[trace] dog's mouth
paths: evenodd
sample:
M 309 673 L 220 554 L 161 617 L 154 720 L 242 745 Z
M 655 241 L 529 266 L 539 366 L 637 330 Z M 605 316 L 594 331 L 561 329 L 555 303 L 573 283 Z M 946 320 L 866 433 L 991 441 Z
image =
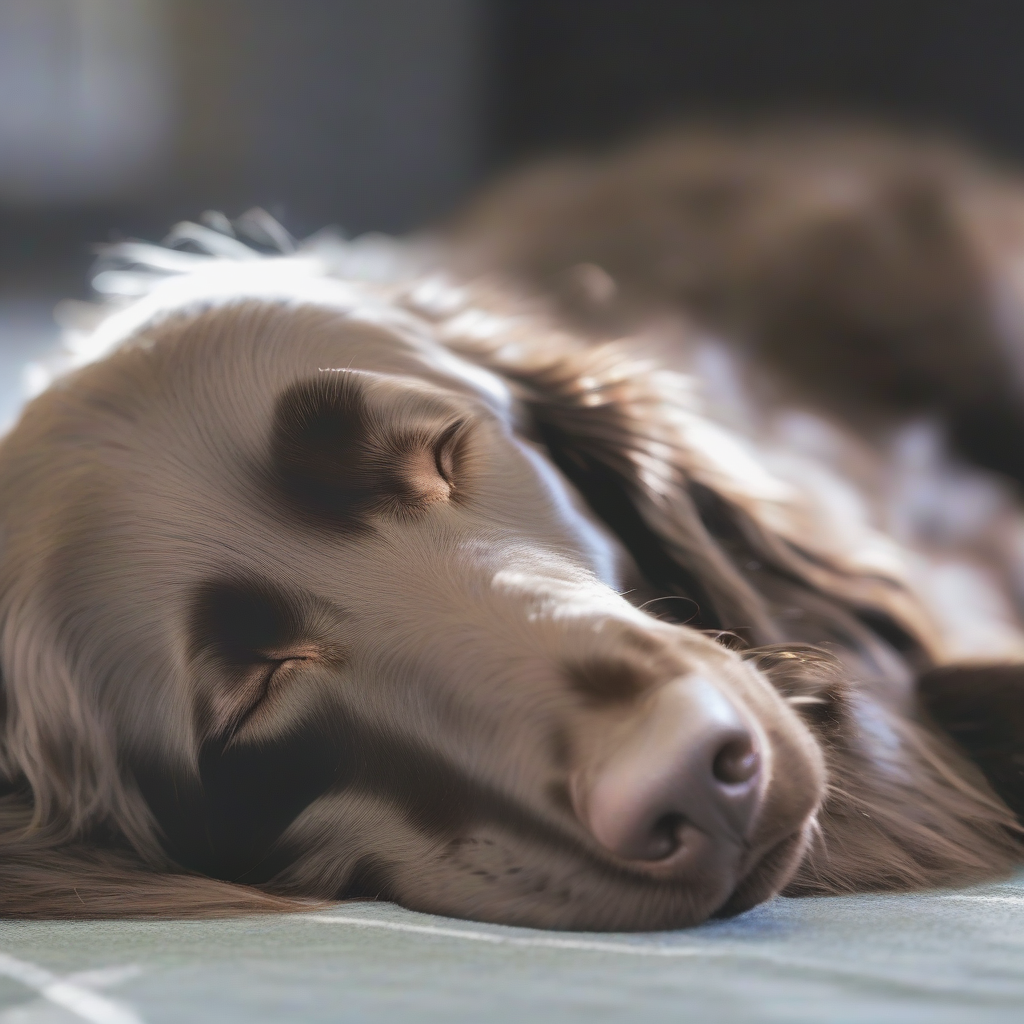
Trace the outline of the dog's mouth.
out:
M 779 840 L 758 856 L 754 856 L 749 867 L 741 873 L 739 880 L 728 899 L 711 916 L 715 918 L 730 918 L 745 912 L 773 897 L 782 891 L 799 868 L 811 843 L 816 821 L 812 815 L 803 827 Z
M 766 842 L 756 844 L 744 843 L 725 849 L 713 841 L 708 845 L 713 855 L 706 863 L 703 871 L 681 874 L 673 857 L 652 863 L 624 862 L 616 857 L 613 868 L 640 882 L 648 890 L 660 891 L 672 898 L 684 892 L 687 896 L 675 912 L 650 914 L 641 912 L 636 920 L 625 923 L 620 920 L 607 925 L 605 930 L 656 930 L 695 926 L 709 919 L 729 918 L 743 913 L 779 894 L 790 882 L 802 863 L 812 842 L 816 827 L 816 816 L 812 813 L 797 827 L 779 837 L 777 830 Z M 701 835 L 695 830 L 683 841 L 699 845 Z M 676 905 L 676 899 L 666 899 L 666 906 Z
M 669 930 L 696 926 L 710 919 L 736 916 L 777 895 L 794 878 L 815 834 L 817 802 L 790 804 L 785 787 L 774 787 L 769 780 L 759 787 L 758 807 L 743 834 L 719 830 L 721 820 L 656 821 L 651 831 L 636 827 L 646 816 L 627 821 L 617 838 L 656 845 L 616 850 L 598 839 L 583 807 L 575 806 L 574 822 L 531 813 L 524 805 L 516 829 L 503 814 L 477 820 L 456 844 L 458 853 L 444 856 L 445 869 L 458 868 L 445 882 L 443 898 L 422 902 L 409 891 L 395 890 L 395 898 L 417 909 L 521 926 L 575 930 L 612 931 Z M 664 850 L 655 844 L 667 839 L 658 833 L 662 828 L 674 834 Z
M 738 865 L 723 865 L 705 877 L 660 877 L 588 850 L 566 836 L 539 847 L 494 822 L 450 843 L 433 869 L 426 862 L 417 869 L 381 860 L 370 885 L 347 886 L 343 899 L 361 895 L 391 899 L 414 910 L 500 924 L 569 931 L 620 932 L 668 931 L 697 926 L 711 919 L 734 917 L 777 895 L 789 883 L 804 857 L 812 830 L 809 824 L 785 836 L 760 853 L 748 852 Z

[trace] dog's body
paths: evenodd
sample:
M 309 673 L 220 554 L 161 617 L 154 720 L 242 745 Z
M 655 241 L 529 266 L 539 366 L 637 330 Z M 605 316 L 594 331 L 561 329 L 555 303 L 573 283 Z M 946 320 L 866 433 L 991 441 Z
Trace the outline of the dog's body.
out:
M 31 404 L 0 450 L 6 780 L 0 820 L 0 912 L 31 916 L 219 913 L 296 907 L 295 898 L 388 897 L 424 910 L 523 924 L 605 929 L 676 927 L 739 911 L 779 891 L 814 893 L 910 888 L 998 877 L 1024 858 L 1013 811 L 1021 811 L 1019 677 L 1015 668 L 949 667 L 961 660 L 1024 661 L 1017 548 L 1024 523 L 1011 485 L 961 464 L 953 488 L 939 439 L 944 416 L 968 436 L 967 388 L 874 404 L 821 388 L 817 412 L 797 408 L 815 376 L 791 374 L 774 347 L 713 341 L 684 322 L 689 296 L 641 298 L 622 267 L 623 295 L 579 230 L 565 260 L 542 240 L 526 251 L 492 215 L 452 231 L 425 256 L 395 248 L 382 281 L 365 280 L 365 246 L 325 243 L 290 256 L 260 257 L 225 234 L 191 227 L 179 235 L 222 259 L 152 248 L 121 249 L 121 259 L 183 274 L 150 287 L 109 270 L 108 283 L 148 292 L 92 332 L 79 362 Z M 591 335 L 624 318 L 639 329 L 636 340 L 599 344 Z M 470 258 L 521 279 L 471 279 L 463 267 Z M 747 369 L 766 366 L 791 389 L 750 384 Z M 561 273 L 586 292 L 584 310 L 567 308 Z M 957 495 L 957 508 L 928 512 L 935 495 Z M 554 262 L 531 279 L 531 257 L 543 249 Z

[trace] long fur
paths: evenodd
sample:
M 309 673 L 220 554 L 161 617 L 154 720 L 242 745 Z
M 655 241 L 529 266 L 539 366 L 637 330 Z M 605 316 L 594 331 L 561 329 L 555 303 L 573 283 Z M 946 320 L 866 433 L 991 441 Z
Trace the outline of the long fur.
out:
M 392 281 L 354 286 L 379 313 L 440 342 L 452 358 L 496 374 L 527 413 L 523 427 L 606 526 L 618 535 L 644 574 L 659 617 L 689 625 L 742 652 L 810 728 L 824 753 L 829 781 L 810 847 L 786 892 L 808 894 L 911 889 L 1000 877 L 1022 861 L 1019 824 L 982 774 L 917 704 L 913 679 L 944 659 L 939 629 L 907 579 L 879 569 L 866 552 L 874 537 L 866 527 L 862 543 L 830 544 L 818 509 L 758 465 L 756 453 L 729 436 L 702 411 L 689 381 L 620 341 L 598 344 L 559 325 L 543 300 L 524 297 L 502 280 L 454 281 L 400 259 Z M 286 871 L 246 886 L 184 870 L 166 850 L 166 836 L 123 758 L 98 700 L 67 673 L 70 660 L 24 629 L 34 610 L 15 606 L 4 604 L 4 741 L 0 761 L 7 786 L 0 803 L 0 914 L 23 917 L 201 916 L 302 909 L 305 897 L 333 898 L 335 891 L 300 889 Z M 152 271 L 204 272 L 210 253 L 257 262 L 256 252 L 205 227 L 181 228 L 175 241 L 200 253 L 134 246 L 110 257 L 130 266 L 106 271 L 119 289 L 144 293 Z M 344 276 L 359 256 L 341 246 L 332 256 L 313 252 L 308 277 Z M 28 559 L 48 543 L 45 522 L 12 558 Z M 10 488 L 36 470 L 21 453 L 7 472 Z M 147 321 L 142 297 L 140 324 L 188 322 L 188 306 L 163 321 Z M 68 636 L 68 648 L 93 641 Z M 235 319 L 250 315 L 240 300 Z

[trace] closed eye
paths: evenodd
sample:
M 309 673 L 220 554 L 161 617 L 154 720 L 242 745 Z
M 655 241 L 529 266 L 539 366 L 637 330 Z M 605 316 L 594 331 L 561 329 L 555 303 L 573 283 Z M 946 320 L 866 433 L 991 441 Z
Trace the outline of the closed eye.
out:
M 266 703 L 279 685 L 283 683 L 291 671 L 314 659 L 313 655 L 292 653 L 282 656 L 276 656 L 253 652 L 250 658 L 237 661 L 230 670 L 231 685 L 219 694 L 214 704 L 216 730 L 223 739 L 229 740 L 247 725 Z
M 269 681 L 276 675 L 290 668 L 311 660 L 311 656 L 299 655 L 290 655 L 283 657 L 265 657 L 261 655 L 254 655 L 254 663 L 266 676 Z
M 345 616 L 342 609 L 309 595 L 287 594 L 266 580 L 251 576 L 228 577 L 205 582 L 196 593 L 190 612 L 190 653 L 201 684 L 196 723 L 199 734 L 231 741 L 242 729 L 274 708 L 296 671 L 312 663 L 338 668 L 347 661 L 347 650 L 337 637 Z
M 434 450 L 435 467 L 438 473 L 451 489 L 456 488 L 456 478 L 458 466 L 458 459 L 465 442 L 467 431 L 466 421 L 460 420 L 448 426 L 435 443 Z
M 265 650 L 252 652 L 251 663 L 253 668 L 270 680 L 275 676 L 309 661 L 319 660 L 321 652 L 319 648 L 313 645 L 299 644 L 296 648 Z

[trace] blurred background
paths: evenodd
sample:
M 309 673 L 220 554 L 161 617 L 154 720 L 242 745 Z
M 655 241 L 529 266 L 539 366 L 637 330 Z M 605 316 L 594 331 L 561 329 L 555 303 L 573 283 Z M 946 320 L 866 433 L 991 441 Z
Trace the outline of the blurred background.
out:
M 777 113 L 855 114 L 947 130 L 997 153 L 1024 161 L 1024 4 L 984 0 L 349 0 L 0 0 L 0 381 L 7 396 L 26 356 L 55 335 L 50 309 L 58 297 L 86 296 L 91 243 L 128 235 L 159 238 L 172 222 L 214 207 L 234 216 L 253 205 L 264 205 L 299 236 L 331 223 L 354 235 L 371 230 L 403 233 L 442 217 L 490 174 L 542 152 L 602 144 L 667 121 L 724 114 Z

